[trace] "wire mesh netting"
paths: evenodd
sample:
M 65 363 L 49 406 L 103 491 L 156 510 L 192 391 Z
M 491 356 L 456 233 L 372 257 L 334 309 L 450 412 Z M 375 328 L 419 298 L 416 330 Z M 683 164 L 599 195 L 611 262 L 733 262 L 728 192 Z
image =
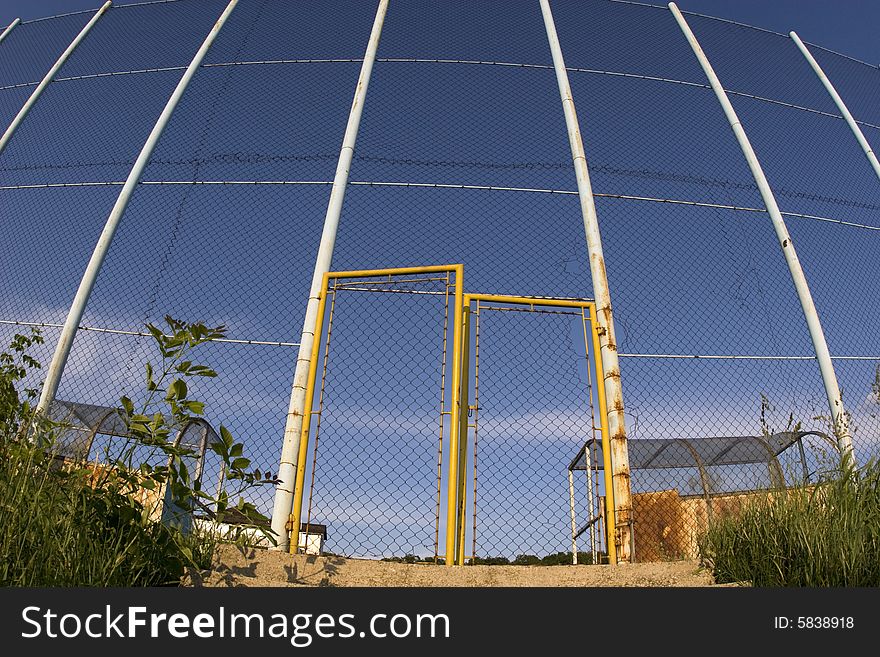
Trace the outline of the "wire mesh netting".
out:
M 583 309 L 503 304 L 491 301 L 475 301 L 471 311 L 473 349 L 468 353 L 474 373 L 470 391 L 471 458 L 468 487 L 470 518 L 468 549 L 474 563 L 507 561 L 524 562 L 570 551 L 572 515 L 578 508 L 581 522 L 599 517 L 598 500 L 604 493 L 604 483 L 597 479 L 577 488 L 577 495 L 570 500 L 566 467 L 585 443 L 598 437 L 599 420 L 595 408 L 587 343 L 591 330 Z M 606 551 L 597 538 L 587 546 L 591 555 Z
M 158 356 L 143 326 L 167 315 L 227 327 L 226 340 L 206 345 L 200 356 L 220 373 L 196 386 L 211 426 L 225 425 L 248 446 L 255 468 L 276 471 L 309 288 L 339 151 L 378 3 L 355 0 L 240 0 L 196 72 L 150 158 L 102 266 L 57 393 L 60 400 L 110 407 L 143 389 L 143 363 Z M 628 435 L 633 441 L 752 437 L 797 430 L 830 434 L 828 404 L 801 307 L 761 196 L 709 83 L 668 8 L 610 0 L 553 0 L 552 5 L 590 168 L 614 309 Z M 391 0 L 385 20 L 350 173 L 331 267 L 337 271 L 463 262 L 467 292 L 590 298 L 593 294 L 581 209 L 550 48 L 538 1 L 472 0 Z M 38 326 L 47 339 L 34 356 L 47 366 L 87 261 L 138 154 L 184 70 L 228 3 L 223 0 L 178 1 L 110 6 L 53 78 L 0 154 L 0 342 Z M 827 337 L 860 462 L 876 452 L 880 438 L 877 373 L 880 365 L 876 266 L 880 252 L 880 184 L 839 111 L 789 36 L 688 13 L 686 18 L 716 70 L 763 165 L 798 252 Z M 345 292 L 338 326 L 364 333 L 334 334 L 328 383 L 386 387 L 393 407 L 328 386 L 327 400 L 350 406 L 348 419 L 324 417 L 316 480 L 329 483 L 312 502 L 312 521 L 326 526 L 329 551 L 366 556 L 438 555 L 445 518 L 436 519 L 439 363 L 432 360 L 444 316 L 435 296 Z M 565 424 L 565 439 L 528 450 L 544 467 L 530 484 L 553 480 L 554 498 L 517 495 L 505 506 L 487 504 L 477 527 L 477 556 L 547 555 L 571 548 L 567 465 L 593 432 L 579 397 L 554 397 L 554 386 L 536 384 L 535 413 L 557 414 L 522 426 L 552 434 Z M 0 45 L 0 122 L 5 130 L 46 73 L 95 12 L 21 22 Z M 633 470 L 634 499 L 636 558 L 673 558 L 687 551 L 668 543 L 639 544 L 638 535 L 663 534 L 671 508 L 697 530 L 703 519 L 686 504 L 707 505 L 698 467 L 679 471 Z M 880 68 L 808 43 L 876 152 L 880 147 Z M 425 437 L 396 451 L 397 466 L 374 480 L 364 476 L 364 431 L 376 432 L 380 415 Z M 805 461 L 794 445 L 779 456 L 782 471 L 820 476 L 827 465 L 827 441 L 813 434 L 804 438 Z M 540 352 L 503 349 L 495 372 L 531 371 L 552 361 L 575 377 L 576 353 L 533 361 Z M 765 465 L 728 464 L 719 481 L 736 483 L 711 495 L 772 486 Z M 264 486 L 249 493 L 261 512 L 271 513 L 274 491 Z M 510 533 L 514 514 L 519 527 L 544 522 L 543 534 Z M 385 497 L 395 503 L 383 508 L 366 501 Z M 515 450 L 496 430 L 500 450 Z M 507 490 L 500 473 L 495 496 Z

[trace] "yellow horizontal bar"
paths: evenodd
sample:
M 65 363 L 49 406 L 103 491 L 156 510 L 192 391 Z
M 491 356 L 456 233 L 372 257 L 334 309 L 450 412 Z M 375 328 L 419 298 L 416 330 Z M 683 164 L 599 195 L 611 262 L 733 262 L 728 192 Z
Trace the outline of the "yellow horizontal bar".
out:
M 513 296 L 490 294 L 465 294 L 464 301 L 466 305 L 474 301 L 482 301 L 513 304 L 523 305 L 544 306 L 578 308 L 586 308 L 590 309 L 595 307 L 595 301 L 590 301 L 533 297 Z
M 454 272 L 458 274 L 463 272 L 463 264 L 451 264 L 449 265 L 442 265 L 398 268 L 365 270 L 358 270 L 338 272 L 330 272 L 326 274 L 329 279 L 369 277 L 392 275 L 409 274 L 447 272 Z
M 391 282 L 397 283 L 414 282 L 437 281 L 441 281 L 446 280 L 446 277 L 436 276 L 438 277 L 426 278 L 405 278 L 396 280 Z M 374 285 L 388 283 L 389 281 L 382 280 L 378 281 L 365 280 L 363 281 L 353 281 L 346 284 L 350 286 L 359 285 Z M 454 270 L 447 270 L 447 273 L 452 271 Z

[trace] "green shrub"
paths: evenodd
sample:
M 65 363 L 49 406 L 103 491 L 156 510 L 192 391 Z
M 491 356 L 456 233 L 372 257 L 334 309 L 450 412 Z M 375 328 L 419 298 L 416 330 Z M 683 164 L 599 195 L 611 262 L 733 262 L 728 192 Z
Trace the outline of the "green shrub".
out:
M 572 565 L 572 552 L 558 552 L 556 553 L 547 555 L 541 558 L 541 565 Z M 593 556 L 591 552 L 578 551 L 577 556 L 578 556 L 577 563 L 583 565 L 593 563 L 592 558 Z M 599 552 L 599 563 L 601 563 L 603 554 Z

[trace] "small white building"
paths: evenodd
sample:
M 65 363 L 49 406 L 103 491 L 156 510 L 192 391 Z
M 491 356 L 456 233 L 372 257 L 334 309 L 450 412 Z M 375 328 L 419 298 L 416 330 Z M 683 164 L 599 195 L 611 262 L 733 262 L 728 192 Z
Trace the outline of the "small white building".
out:
M 310 524 L 302 523 L 300 530 L 298 542 L 298 552 L 311 555 L 323 555 L 324 545 L 327 535 L 327 529 L 325 525 L 319 524 Z
M 226 522 L 219 522 L 203 518 L 195 518 L 194 523 L 202 529 L 212 531 L 219 540 L 234 540 L 242 534 L 246 537 L 246 544 L 255 547 L 269 548 L 272 544 L 262 529 L 251 527 L 242 527 L 240 521 L 233 510 L 226 513 Z M 323 554 L 325 541 L 327 536 L 327 529 L 325 525 L 301 523 L 297 552 L 301 554 L 316 555 Z

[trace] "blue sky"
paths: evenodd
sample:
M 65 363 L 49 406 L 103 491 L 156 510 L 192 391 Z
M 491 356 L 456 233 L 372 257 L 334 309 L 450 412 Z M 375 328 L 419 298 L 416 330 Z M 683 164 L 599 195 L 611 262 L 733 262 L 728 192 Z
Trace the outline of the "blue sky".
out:
M 616 314 L 629 427 L 634 438 L 756 434 L 762 393 L 772 398 L 772 428 L 783 428 L 789 415 L 818 427 L 824 409 L 815 363 L 807 360 L 669 360 L 651 354 L 809 358 L 810 342 L 777 245 L 764 213 L 619 198 L 626 195 L 760 209 L 761 202 L 725 121 L 689 49 L 667 13 L 630 5 L 558 0 L 553 6 L 567 66 L 604 71 L 571 73 L 595 190 Z M 295 351 L 315 249 L 358 68 L 357 62 L 203 67 L 189 87 L 149 165 L 139 188 L 122 222 L 83 320 L 86 325 L 132 331 L 166 314 L 228 325 L 230 338 L 282 343 L 270 346 L 210 345 L 203 357 L 222 374 L 203 389 L 213 423 L 223 422 L 257 451 L 261 469 L 275 468 Z M 464 262 L 467 291 L 584 297 L 590 294 L 582 227 L 559 98 L 536 2 L 509 3 L 516 11 L 496 13 L 501 3 L 458 2 L 462 18 L 439 2 L 392 0 L 361 128 L 334 259 L 336 270 Z M 61 76 L 167 67 L 173 70 L 60 82 L 51 86 L 0 158 L 0 186 L 94 182 L 94 187 L 2 190 L 0 251 L 13 255 L 0 262 L 0 318 L 61 323 L 96 236 L 136 153 L 190 56 L 226 3 L 202 0 L 110 12 L 69 61 Z M 788 39 L 692 17 L 692 26 L 728 88 L 766 100 L 740 95 L 733 100 L 786 213 L 793 233 L 835 356 L 876 358 L 880 310 L 877 272 L 880 188 L 844 124 Z M 346 1 L 344 13 L 328 12 L 329 2 L 276 2 L 263 14 L 258 3 L 242 0 L 205 62 L 362 57 L 375 3 Z M 370 445 L 382 424 L 365 410 L 386 402 L 381 387 L 410 380 L 436 386 L 405 333 L 428 315 L 403 315 L 385 329 L 384 346 L 407 375 L 375 359 L 364 338 L 336 326 L 337 378 L 347 369 L 358 390 L 332 386 L 337 435 Z M 880 59 L 872 28 L 880 22 L 880 8 L 870 2 L 682 2 L 680 7 L 784 32 L 794 27 L 804 39 L 872 62 Z M 152 353 L 146 340 L 80 331 L 60 394 L 96 403 L 114 403 L 120 390 L 140 385 L 142 361 Z M 499 454 L 517 452 L 543 425 L 551 442 L 570 416 L 571 398 L 544 382 L 540 409 L 523 403 L 514 365 L 499 357 L 485 381 L 514 383 L 509 389 L 484 389 L 486 431 L 496 431 Z M 877 71 L 825 54 L 822 61 L 874 141 L 878 134 Z M 849 408 L 858 413 L 860 446 L 880 438 L 869 397 L 874 361 L 840 360 L 836 363 Z M 27 45 L 25 29 L 0 46 L 0 86 L 37 80 L 47 64 L 27 55 L 5 62 L 2 53 Z M 94 2 L 3 2 L 0 23 L 95 6 Z M 549 347 L 543 381 L 583 380 L 583 373 Z M 495 335 L 496 345 L 523 345 L 544 329 L 535 326 Z M 69 38 L 87 16 L 32 25 Z M 193 181 L 314 181 L 308 185 L 168 185 Z M 538 68 L 387 60 L 459 59 L 538 64 Z M 27 89 L 7 88 L 0 97 L 0 117 L 16 112 Z M 541 189 L 542 193 L 435 188 L 436 184 Z M 404 396 L 388 400 L 393 418 L 421 405 Z M 580 437 L 570 437 L 557 459 L 565 467 Z M 358 462 L 337 464 L 350 477 L 368 476 Z M 349 325 L 378 334 L 384 317 Z M 572 330 L 562 332 L 564 352 L 578 356 Z M 599 25 L 583 24 L 582 9 L 598 12 Z M 550 462 L 541 481 L 559 490 Z M 431 465 L 431 433 L 419 458 Z M 605 74 L 675 78 L 674 83 Z M 384 436 L 388 450 L 401 436 L 393 430 Z M 434 427 L 426 410 L 418 422 Z M 46 52 L 38 38 L 32 52 Z M 527 483 L 513 477 L 511 490 Z
M 804 39 L 872 63 L 880 63 L 880 43 L 876 37 L 876 27 L 880 22 L 880 6 L 872 0 L 682 0 L 678 4 L 681 9 L 730 19 L 784 33 L 794 29 Z M 0 5 L 0 25 L 5 25 L 17 17 L 25 20 L 74 11 L 96 8 L 101 4 L 93 0 L 4 0 Z

